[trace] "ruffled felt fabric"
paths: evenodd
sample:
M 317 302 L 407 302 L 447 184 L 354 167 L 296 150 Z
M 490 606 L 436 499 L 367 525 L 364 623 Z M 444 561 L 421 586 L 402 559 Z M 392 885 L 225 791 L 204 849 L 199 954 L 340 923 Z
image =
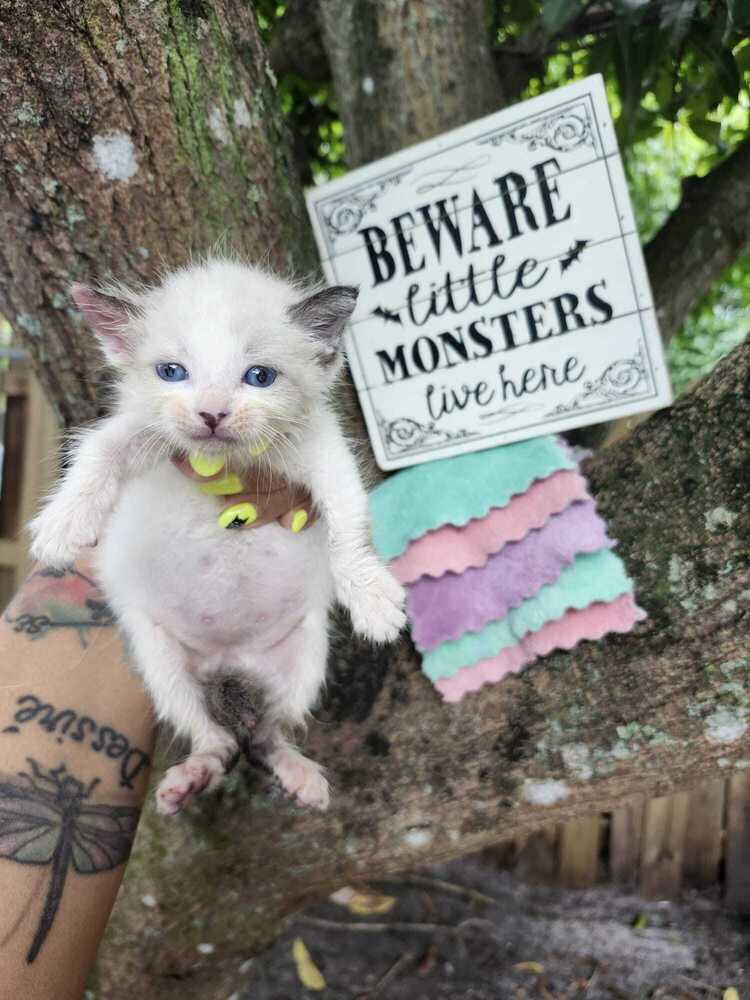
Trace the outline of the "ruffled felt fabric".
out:
M 543 527 L 552 515 L 559 513 L 575 501 L 588 498 L 586 480 L 575 471 L 561 470 L 532 484 L 526 492 L 512 497 L 506 507 L 494 507 L 485 517 L 471 520 L 463 527 L 446 524 L 411 542 L 403 553 L 390 562 L 390 569 L 402 584 L 411 583 L 424 576 L 439 577 L 448 572 L 459 574 L 470 568 L 477 568 L 485 564 L 489 556 L 499 551 L 507 544 L 524 538 L 529 531 Z
M 538 631 L 524 636 L 518 645 L 505 649 L 495 656 L 459 670 L 453 676 L 436 680 L 435 686 L 446 702 L 458 702 L 467 693 L 479 690 L 483 685 L 497 682 L 509 674 L 517 673 L 524 666 L 555 649 L 572 649 L 583 640 L 598 640 L 611 632 L 627 633 L 647 615 L 636 604 L 632 594 L 625 594 L 608 603 L 598 602 L 580 610 L 569 610 L 561 618 L 549 622 Z
M 520 541 L 510 543 L 489 558 L 484 566 L 460 574 L 448 573 L 436 579 L 426 577 L 409 586 L 407 612 L 412 623 L 412 639 L 420 650 L 430 650 L 444 642 L 457 639 L 466 632 L 478 632 L 490 622 L 502 619 L 525 600 L 537 594 L 543 586 L 557 580 L 563 568 L 581 553 L 592 553 L 613 546 L 604 521 L 597 515 L 594 500 L 576 501 L 562 512 L 551 517 L 541 529 L 532 531 Z
M 513 496 L 525 492 L 534 481 L 548 477 L 555 471 L 575 468 L 575 462 L 553 437 L 547 436 L 410 467 L 387 479 L 369 494 L 374 546 L 383 560 L 388 561 L 400 555 L 411 541 L 446 524 L 461 526 L 474 519 L 483 517 L 494 507 L 504 507 Z
M 424 672 L 433 681 L 453 675 L 461 668 L 495 656 L 507 647 L 517 645 L 527 633 L 537 631 L 548 622 L 559 618 L 570 609 L 582 609 L 595 602 L 609 602 L 622 595 L 632 591 L 632 585 L 619 558 L 607 549 L 594 553 L 577 555 L 571 564 L 564 567 L 556 581 L 546 585 L 533 597 L 527 600 L 518 608 L 512 609 L 503 620 L 490 622 L 479 632 L 468 633 L 424 653 L 422 663 Z

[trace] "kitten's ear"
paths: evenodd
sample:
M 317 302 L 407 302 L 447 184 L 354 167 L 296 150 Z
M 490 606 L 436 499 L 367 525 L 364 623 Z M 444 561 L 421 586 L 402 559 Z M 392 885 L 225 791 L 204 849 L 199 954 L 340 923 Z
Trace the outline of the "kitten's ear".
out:
M 108 359 L 115 364 L 121 363 L 129 358 L 132 352 L 132 343 L 128 327 L 134 311 L 133 305 L 115 296 L 103 293 L 81 284 L 73 284 L 70 290 L 71 296 L 100 342 Z
M 338 353 L 344 328 L 356 305 L 359 289 L 352 286 L 334 286 L 317 292 L 289 308 L 288 313 L 291 319 L 309 331 L 320 342 L 322 361 L 331 362 Z

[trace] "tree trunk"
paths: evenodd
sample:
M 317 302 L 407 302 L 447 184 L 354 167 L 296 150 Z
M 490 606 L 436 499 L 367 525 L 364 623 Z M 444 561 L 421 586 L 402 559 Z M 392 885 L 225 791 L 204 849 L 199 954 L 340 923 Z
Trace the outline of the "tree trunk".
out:
M 503 107 L 503 92 L 494 68 L 489 37 L 488 6 L 483 0 L 319 0 L 319 11 L 340 114 L 344 127 L 349 166 L 360 165 Z
M 43 385 L 66 426 L 80 423 L 97 414 L 98 354 L 71 305 L 67 291 L 74 280 L 88 281 L 111 272 L 124 281 L 148 280 L 164 260 L 173 266 L 231 234 L 231 246 L 283 270 L 314 268 L 316 257 L 275 97 L 274 84 L 251 12 L 244 0 L 167 0 L 127 4 L 111 0 L 58 0 L 42 9 L 34 0 L 0 0 L 0 39 L 3 112 L 0 121 L 2 239 L 0 243 L 0 307 L 30 351 Z
M 257 793 L 258 775 L 240 770 L 220 796 L 199 803 L 187 816 L 165 821 L 147 809 L 100 965 L 97 992 L 103 997 L 225 997 L 243 986 L 242 962 L 276 931 L 281 916 L 309 898 L 356 879 L 472 851 L 531 828 L 582 815 L 635 794 L 664 793 L 739 763 L 746 752 L 750 686 L 750 512 L 747 507 L 750 344 L 737 350 L 708 380 L 590 464 L 591 483 L 650 617 L 634 634 L 557 655 L 454 706 L 443 706 L 405 641 L 396 653 L 348 640 L 333 652 L 329 694 L 308 739 L 309 751 L 331 769 L 335 804 L 323 817 Z M 62 298 L 69 282 L 110 266 L 123 278 L 148 277 L 158 256 L 173 264 L 228 230 L 234 243 L 256 256 L 269 248 L 273 265 L 309 266 L 313 256 L 253 20 L 242 0 L 156 0 L 152 4 L 57 3 L 41 20 L 30 0 L 18 1 L 2 16 L 6 120 L 5 154 L 19 166 L 6 177 L 3 210 L 9 225 L 0 249 L 0 287 L 8 316 L 24 335 L 61 414 L 72 423 L 96 411 L 96 392 L 90 387 L 94 357 Z M 432 95 L 403 96 L 402 132 L 381 137 L 376 156 L 481 113 L 467 90 L 445 96 L 453 111 L 427 111 L 450 80 L 431 69 Z M 447 9 L 418 43 L 438 62 L 461 27 Z M 395 49 L 400 6 L 389 2 L 377 6 L 379 46 Z M 216 948 L 208 957 L 195 951 L 206 940 Z M 364 67 L 352 67 L 348 79 L 363 79 Z M 156 908 L 143 908 L 146 893 L 157 898 Z M 368 156 L 364 134 L 356 155 Z

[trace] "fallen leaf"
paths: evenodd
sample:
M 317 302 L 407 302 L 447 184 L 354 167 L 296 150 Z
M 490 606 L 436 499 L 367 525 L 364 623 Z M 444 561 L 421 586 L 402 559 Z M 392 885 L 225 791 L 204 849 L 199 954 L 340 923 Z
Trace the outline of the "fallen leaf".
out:
M 353 914 L 360 915 L 365 915 L 384 914 L 389 912 L 393 907 L 396 901 L 395 897 L 372 892 L 355 892 L 347 904 L 349 909 Z
M 340 905 L 347 906 L 351 900 L 356 894 L 355 890 L 349 886 L 345 886 L 331 894 L 329 897 L 330 900 Z
M 396 898 L 365 889 L 360 890 L 347 886 L 338 890 L 329 896 L 330 900 L 349 909 L 354 915 L 371 915 L 388 913 L 394 906 Z
M 645 915 L 641 913 L 637 917 L 633 923 L 632 927 L 634 931 L 639 931 L 644 930 L 647 926 L 648 921 Z
M 740 1000 L 739 993 L 735 987 L 729 987 L 724 991 L 723 996 L 723 1000 Z
M 516 971 L 528 972 L 539 975 L 544 974 L 544 966 L 538 962 L 530 961 L 526 961 L 515 964 L 512 968 Z
M 299 979 L 306 988 L 313 990 L 322 990 L 326 988 L 326 981 L 312 959 L 304 941 L 299 937 L 294 940 L 292 948 L 292 955 L 296 964 Z

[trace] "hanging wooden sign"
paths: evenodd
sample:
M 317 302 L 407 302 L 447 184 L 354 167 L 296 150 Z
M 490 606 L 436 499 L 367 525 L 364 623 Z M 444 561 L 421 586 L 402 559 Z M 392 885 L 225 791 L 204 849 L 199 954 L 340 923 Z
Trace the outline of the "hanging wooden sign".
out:
M 325 271 L 330 283 L 359 285 L 360 297 L 346 336 L 347 353 L 378 465 L 393 469 L 658 408 L 671 402 L 671 392 L 647 276 L 601 76 L 593 76 L 406 149 L 310 191 L 306 197 Z

